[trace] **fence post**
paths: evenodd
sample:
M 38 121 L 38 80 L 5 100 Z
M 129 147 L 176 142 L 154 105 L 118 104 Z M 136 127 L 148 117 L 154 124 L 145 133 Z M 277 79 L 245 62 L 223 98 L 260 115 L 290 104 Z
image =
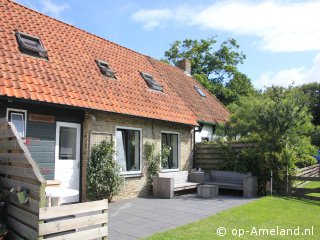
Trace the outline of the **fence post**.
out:
M 288 185 L 288 194 L 287 192 L 288 196 L 292 196 L 292 183 L 291 176 L 289 176 Z

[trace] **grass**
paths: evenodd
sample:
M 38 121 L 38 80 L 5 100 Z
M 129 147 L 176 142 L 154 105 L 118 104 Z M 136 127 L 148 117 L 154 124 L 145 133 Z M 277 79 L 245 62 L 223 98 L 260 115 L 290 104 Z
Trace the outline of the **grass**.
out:
M 242 206 L 233 208 L 219 213 L 215 215 L 205 219 L 161 233 L 158 233 L 145 239 L 149 240 L 191 240 L 234 239 L 320 239 L 320 202 L 305 199 L 272 197 L 265 197 Z M 300 226 L 300 233 L 304 233 L 304 229 L 310 229 L 313 225 L 313 236 L 270 236 L 256 235 L 254 230 L 259 228 L 264 229 L 276 229 L 277 225 L 281 229 L 295 229 Z M 217 235 L 217 229 L 223 226 L 226 230 L 226 235 L 222 237 Z M 240 228 L 247 232 L 240 232 Z M 241 233 L 245 235 L 238 237 Z M 232 228 L 233 232 L 236 235 L 232 235 Z
M 309 182 L 309 183 L 303 186 L 303 188 L 312 190 L 311 193 L 308 193 L 305 195 L 309 196 L 319 198 L 320 201 L 320 182 Z

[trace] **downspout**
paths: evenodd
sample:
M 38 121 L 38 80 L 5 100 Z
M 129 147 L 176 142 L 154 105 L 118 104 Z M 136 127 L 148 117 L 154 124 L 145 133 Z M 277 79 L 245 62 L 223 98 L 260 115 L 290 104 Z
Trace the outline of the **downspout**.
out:
M 196 161 L 196 132 L 201 132 L 204 125 L 203 123 L 199 123 L 199 126 L 198 127 L 194 127 L 194 131 L 193 144 L 194 148 L 193 146 L 193 168 L 196 168 L 196 163 L 195 165 Z

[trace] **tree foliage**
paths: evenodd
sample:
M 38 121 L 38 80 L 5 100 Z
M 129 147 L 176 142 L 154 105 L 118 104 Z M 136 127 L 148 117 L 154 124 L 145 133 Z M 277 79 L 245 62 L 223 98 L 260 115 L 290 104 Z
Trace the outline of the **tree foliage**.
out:
M 254 97 L 244 97 L 236 104 L 232 104 L 230 107 L 233 113 L 228 124 L 222 128 L 229 140 L 237 140 L 241 139 L 257 143 L 256 148 L 243 151 L 237 158 L 238 160 L 237 164 L 243 164 L 243 168 L 256 174 L 260 177 L 260 190 L 263 191 L 265 183 L 269 178 L 270 170 L 274 171 L 275 189 L 279 192 L 283 191 L 283 186 L 286 180 L 287 173 L 293 174 L 297 167 L 303 167 L 315 163 L 314 159 L 310 158 L 316 151 L 315 147 L 311 145 L 310 136 L 314 128 L 311 122 L 312 117 L 308 110 L 308 105 L 305 96 L 301 90 L 290 87 L 287 89 L 280 87 L 270 87 L 265 92 Z
M 170 154 L 171 148 L 165 145 L 164 144 L 161 148 L 161 153 L 156 153 L 156 147 L 154 143 L 145 142 L 145 146 L 146 162 L 147 168 L 146 175 L 147 181 L 147 185 L 148 187 L 152 187 L 153 183 L 153 177 L 157 176 L 161 169 L 161 166 L 163 166 L 167 164 L 168 157 Z
M 317 126 L 320 126 L 320 83 L 318 83 L 314 82 L 314 83 L 305 84 L 299 87 L 298 88 L 302 90 L 306 95 L 311 114 L 312 114 L 313 118 L 312 122 Z
M 239 51 L 239 45 L 235 39 L 228 39 L 224 41 L 217 47 L 217 40 L 213 37 L 206 40 L 205 39 L 197 40 L 186 39 L 183 41 L 176 41 L 171 45 L 170 49 L 165 52 L 165 58 L 163 61 L 171 63 L 178 67 L 180 61 L 187 58 L 191 64 L 191 73 L 197 80 L 220 100 L 227 105 L 228 104 L 237 101 L 242 96 L 248 96 L 256 92 L 255 91 L 249 78 L 238 70 L 238 65 L 243 63 L 246 57 L 245 54 Z
M 112 143 L 106 141 L 102 141 L 102 142 L 92 147 L 90 161 L 88 162 L 87 175 L 87 196 L 89 200 L 96 200 L 107 199 L 111 200 L 113 196 L 119 194 L 121 188 L 124 184 L 124 178 L 120 174 L 120 168 L 117 163 L 114 159 L 114 147 Z

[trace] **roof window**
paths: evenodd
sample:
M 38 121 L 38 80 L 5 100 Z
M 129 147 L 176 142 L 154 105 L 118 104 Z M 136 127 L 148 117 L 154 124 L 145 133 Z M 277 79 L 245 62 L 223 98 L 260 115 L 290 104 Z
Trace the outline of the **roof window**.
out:
M 111 69 L 108 63 L 102 60 L 96 60 L 96 62 L 101 72 L 104 76 L 112 78 L 116 78 L 115 76 L 115 72 Z
M 194 86 L 194 87 L 201 96 L 202 97 L 206 97 L 205 93 L 197 86 Z
M 163 86 L 158 83 L 154 80 L 153 76 L 149 74 L 141 72 L 142 73 L 140 73 L 143 78 L 149 87 L 150 88 L 157 91 L 163 91 Z
M 16 35 L 19 46 L 21 52 L 31 55 L 39 57 L 48 59 L 48 57 L 47 52 L 42 43 L 40 39 L 40 38 L 33 36 L 20 32 L 16 32 Z

